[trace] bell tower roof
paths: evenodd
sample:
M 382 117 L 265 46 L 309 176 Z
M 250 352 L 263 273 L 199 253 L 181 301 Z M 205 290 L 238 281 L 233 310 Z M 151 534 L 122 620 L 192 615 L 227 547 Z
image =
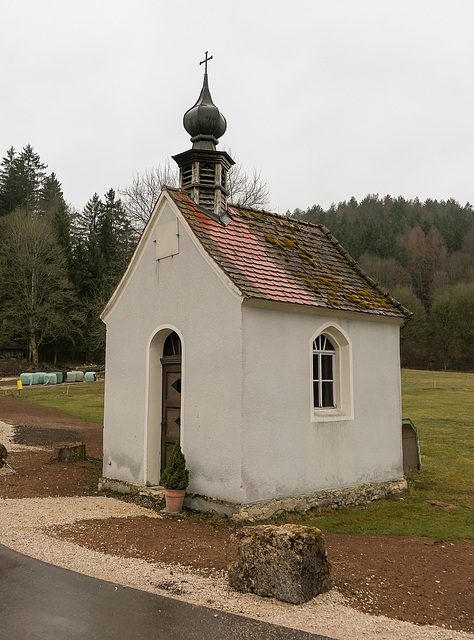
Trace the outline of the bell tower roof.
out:
M 202 89 L 197 102 L 184 114 L 183 121 L 184 128 L 189 134 L 193 143 L 193 149 L 198 149 L 215 151 L 218 143 L 218 139 L 225 133 L 227 126 L 226 120 L 214 103 L 213 103 L 209 88 L 208 81 L 207 64 L 214 56 L 208 57 L 208 53 L 206 50 L 205 59 L 199 63 L 205 65 L 205 70 Z
M 224 117 L 213 103 L 208 85 L 207 64 L 211 58 L 206 50 L 205 59 L 199 64 L 205 64 L 205 70 L 202 90 L 196 104 L 185 113 L 183 120 L 184 127 L 191 137 L 192 148 L 173 157 L 179 167 L 180 173 L 180 186 L 207 216 L 225 226 L 230 222 L 231 218 L 227 210 L 227 199 L 229 194 L 227 174 L 234 162 L 226 151 L 217 151 L 218 138 L 225 133 L 227 125 Z

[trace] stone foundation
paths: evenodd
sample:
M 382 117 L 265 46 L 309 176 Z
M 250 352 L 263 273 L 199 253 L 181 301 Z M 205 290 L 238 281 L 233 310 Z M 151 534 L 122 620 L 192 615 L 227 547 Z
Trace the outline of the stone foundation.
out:
M 391 494 L 400 493 L 407 489 L 407 481 L 403 478 L 395 481 L 368 483 L 343 488 L 327 490 L 280 499 L 274 499 L 251 504 L 243 505 L 222 501 L 195 494 L 187 494 L 184 503 L 185 507 L 201 511 L 214 511 L 226 515 L 234 520 L 242 520 L 255 521 L 268 519 L 282 512 L 298 511 L 338 509 L 343 507 L 363 505 L 375 500 L 381 499 Z M 118 480 L 109 479 L 104 477 L 99 480 L 99 491 L 106 490 L 124 494 L 161 496 L 165 489 L 157 486 L 151 487 L 136 485 Z
M 155 497 L 164 496 L 164 487 L 158 486 L 146 486 L 135 484 L 120 480 L 116 480 L 104 477 L 100 477 L 98 483 L 98 491 L 108 491 L 128 495 L 147 495 Z
M 320 510 L 337 509 L 348 506 L 359 506 L 385 497 L 390 494 L 403 492 L 408 487 L 405 478 L 394 481 L 362 484 L 344 488 L 323 491 L 286 498 L 270 500 L 249 505 L 242 505 L 237 513 L 233 515 L 233 519 L 254 521 L 267 519 L 281 512 L 290 511 L 298 511 L 302 512 L 312 509 Z

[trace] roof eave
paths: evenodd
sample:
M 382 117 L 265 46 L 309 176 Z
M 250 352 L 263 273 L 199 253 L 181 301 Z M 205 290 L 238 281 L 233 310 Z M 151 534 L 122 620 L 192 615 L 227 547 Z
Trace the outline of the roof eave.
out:
M 296 313 L 362 320 L 362 318 L 367 321 L 388 323 L 392 324 L 403 325 L 406 320 L 405 316 L 382 313 L 376 313 L 368 311 L 354 311 L 321 306 L 271 300 L 266 298 L 247 297 L 242 301 L 242 306 L 264 308 L 289 312 Z

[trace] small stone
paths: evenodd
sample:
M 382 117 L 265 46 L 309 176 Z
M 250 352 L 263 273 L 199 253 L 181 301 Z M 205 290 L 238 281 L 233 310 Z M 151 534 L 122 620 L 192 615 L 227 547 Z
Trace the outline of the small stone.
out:
M 228 578 L 230 586 L 241 592 L 251 592 L 264 597 L 274 597 L 281 601 L 298 604 L 308 601 L 319 594 L 329 591 L 332 587 L 331 568 L 327 558 L 324 536 L 319 529 L 298 525 L 288 524 L 281 526 L 266 525 L 251 527 L 246 527 L 231 536 L 227 547 L 228 567 Z

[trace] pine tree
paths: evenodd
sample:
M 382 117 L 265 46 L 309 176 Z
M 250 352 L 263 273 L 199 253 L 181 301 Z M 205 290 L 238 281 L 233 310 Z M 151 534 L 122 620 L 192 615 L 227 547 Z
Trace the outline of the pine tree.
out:
M 27 144 L 19 154 L 11 147 L 2 161 L 0 169 L 0 215 L 6 215 L 21 207 L 28 214 L 32 214 L 37 212 L 46 174 L 47 165 L 41 162 L 40 156 L 34 151 L 32 146 Z
M 64 198 L 61 184 L 57 178 L 56 174 L 53 172 L 45 177 L 43 181 L 39 195 L 39 207 L 42 212 L 44 212 L 60 204 L 64 203 Z
M 137 235 L 131 225 L 120 199 L 116 199 L 116 192 L 111 188 L 105 195 L 105 199 L 97 230 L 99 244 L 105 263 L 110 294 L 124 272 L 137 241 Z
M 98 194 L 96 192 L 87 202 L 82 212 L 75 217 L 74 226 L 74 232 L 77 237 L 83 240 L 87 238 L 92 231 L 97 234 L 99 222 L 103 211 L 103 204 Z
M 27 213 L 33 213 L 37 211 L 45 177 L 47 165 L 41 162 L 40 157 L 33 149 L 30 145 L 26 145 L 20 154 L 18 164 L 20 169 L 23 197 L 23 201 L 21 205 Z
M 105 331 L 103 325 L 96 319 L 105 305 L 118 281 L 123 274 L 136 244 L 137 236 L 114 189 L 110 189 L 104 196 L 103 201 L 96 192 L 87 203 L 82 213 L 76 216 L 72 230 L 74 265 L 71 271 L 71 278 L 81 299 L 84 312 L 83 340 L 83 348 L 88 357 L 103 358 L 105 347 Z
M 72 244 L 71 214 L 69 208 L 64 199 L 62 187 L 54 172 L 45 177 L 41 191 L 38 204 L 41 215 L 47 217 L 51 222 L 57 241 L 64 250 L 69 272 L 70 273 L 73 265 Z
M 16 159 L 17 155 L 15 150 L 12 146 L 7 152 L 6 156 L 2 160 L 0 167 L 0 215 L 6 215 L 16 209 L 21 203 L 21 196 L 20 181 L 16 165 Z

